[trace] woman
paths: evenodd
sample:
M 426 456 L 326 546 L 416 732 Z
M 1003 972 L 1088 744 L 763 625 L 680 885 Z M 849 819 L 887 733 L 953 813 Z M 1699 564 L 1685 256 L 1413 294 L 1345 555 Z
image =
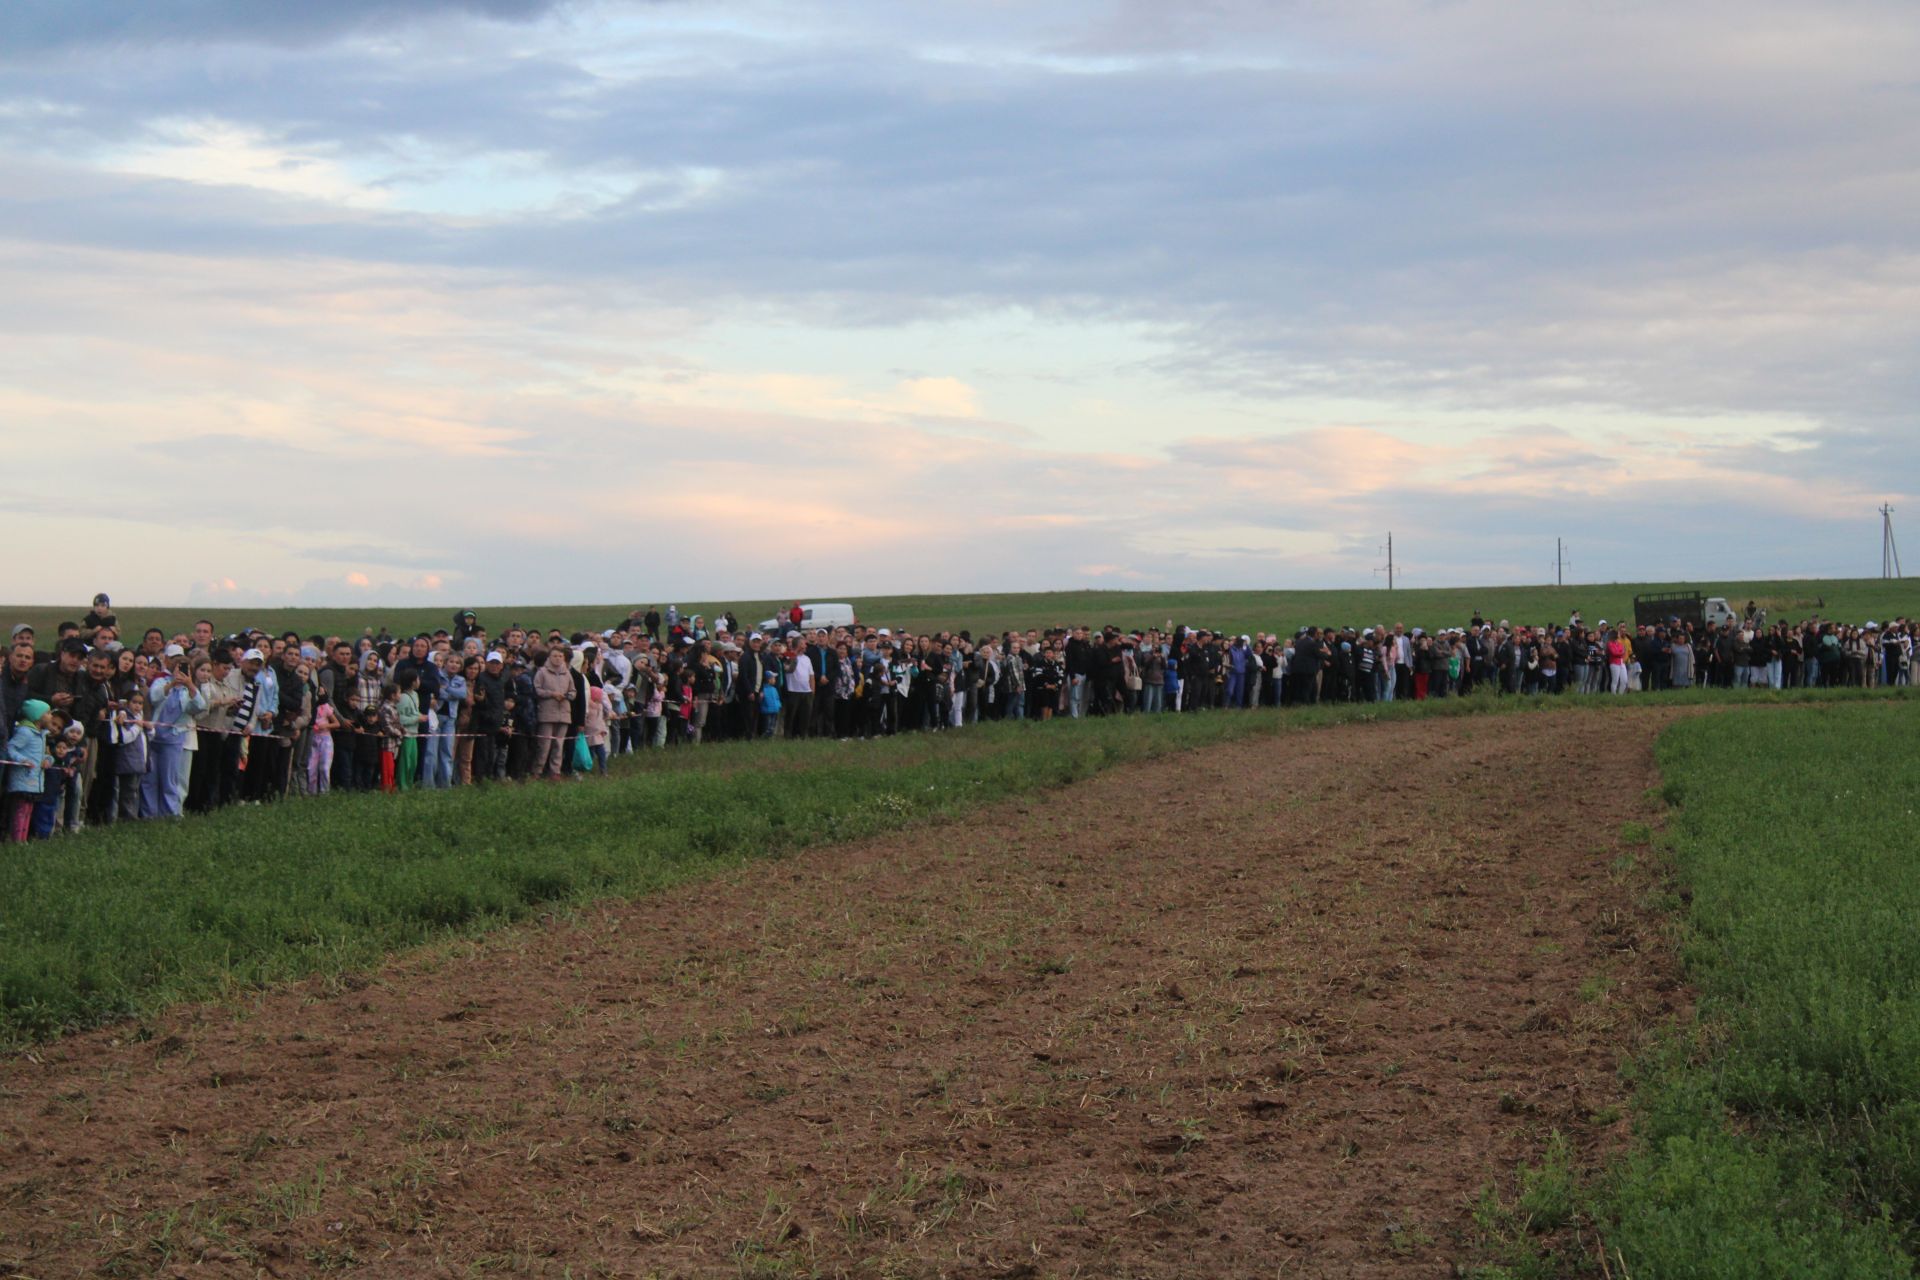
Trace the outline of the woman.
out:
M 1668 670 L 1670 686 L 1675 689 L 1686 689 L 1692 686 L 1694 678 L 1694 650 L 1688 638 L 1682 633 L 1676 632 L 1670 644 Z
M 535 673 L 534 682 L 538 736 L 532 776 L 556 780 L 560 777 L 564 748 L 573 714 L 573 704 L 576 698 L 573 675 L 568 666 L 567 651 L 564 644 L 557 644 L 548 650 L 546 661 Z
M 466 692 L 457 704 L 453 758 L 453 784 L 459 786 L 469 785 L 473 781 L 472 774 L 475 747 L 474 728 L 474 693 L 485 665 L 478 656 L 468 656 L 450 668 L 457 673 Z
M 140 817 L 147 818 L 159 816 L 178 817 L 182 814 L 190 773 L 190 745 L 196 735 L 193 718 L 206 710 L 207 700 L 200 690 L 195 669 L 178 650 L 167 656 L 165 668 L 154 679 L 147 693 L 154 726 L 151 744 L 150 768 L 141 786 Z
M 835 736 L 841 740 L 851 739 L 854 732 L 856 695 L 861 690 L 860 667 L 853 660 L 850 645 L 843 640 L 834 647 L 838 659 L 837 668 L 832 681 L 833 717 Z

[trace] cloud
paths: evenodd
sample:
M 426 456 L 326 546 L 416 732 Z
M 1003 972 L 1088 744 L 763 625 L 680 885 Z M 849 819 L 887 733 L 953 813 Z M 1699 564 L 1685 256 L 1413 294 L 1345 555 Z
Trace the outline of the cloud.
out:
M 136 5 L 109 0 L 12 0 L 0 10 L 0 49 L 20 54 L 101 45 L 183 42 L 243 41 L 298 46 L 330 40 L 345 34 L 407 24 L 444 13 L 506 21 L 529 21 L 555 8 L 555 0 L 333 0 L 312 4 L 260 3 L 256 0 L 150 0 Z
M 153 6 L 32 3 L 0 9 L 0 47 L 14 50 L 0 107 L 0 429 L 9 445 L 88 438 L 137 463 L 107 471 L 60 449 L 35 459 L 45 492 L 87 492 L 104 509 L 57 575 L 23 584 L 64 599 L 67 577 L 113 573 L 124 539 L 168 539 L 178 562 L 143 570 L 162 594 L 228 578 L 307 595 L 419 587 L 493 600 L 624 595 L 635 567 L 680 593 L 1040 588 L 1106 579 L 1173 585 L 1370 581 L 1374 541 L 1394 527 L 1419 582 L 1542 576 L 1540 543 L 1576 536 L 1586 571 L 1633 578 L 1678 548 L 1696 573 L 1871 568 L 1855 520 L 1920 488 L 1908 414 L 1920 391 L 1920 101 L 1910 73 L 1920 41 L 1905 5 L 1706 1 L 1625 12 L 1500 3 L 1075 0 L 1030 7 L 858 3 L 742 8 L 514 3 L 270 6 L 206 0 Z M 29 495 L 8 499 L 5 529 L 32 539 L 44 514 Z

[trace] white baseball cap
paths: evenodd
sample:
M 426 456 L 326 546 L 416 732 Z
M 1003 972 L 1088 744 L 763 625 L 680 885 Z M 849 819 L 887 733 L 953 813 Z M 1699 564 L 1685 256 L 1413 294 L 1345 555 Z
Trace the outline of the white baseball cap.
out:
M 263 653 L 258 648 L 250 648 L 243 653 L 242 657 L 242 661 L 265 661 Z

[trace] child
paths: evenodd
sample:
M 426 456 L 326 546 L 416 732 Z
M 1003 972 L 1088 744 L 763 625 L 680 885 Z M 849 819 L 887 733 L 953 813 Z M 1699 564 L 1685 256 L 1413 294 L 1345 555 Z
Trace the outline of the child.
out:
M 53 762 L 47 750 L 47 733 L 52 723 L 52 709 L 46 701 L 31 698 L 22 704 L 20 716 L 8 739 L 5 755 L 4 807 L 0 811 L 0 842 L 25 843 L 29 835 L 34 809 L 45 786 L 45 767 Z
M 59 794 L 57 804 L 60 825 L 66 833 L 73 834 L 82 829 L 85 768 L 92 750 L 85 736 L 85 726 L 79 722 L 68 719 L 61 733 L 61 740 L 66 746 L 65 767 L 58 775 Z M 56 719 L 64 714 L 56 711 Z
M 333 731 L 338 721 L 330 699 L 323 691 L 315 705 L 310 729 L 311 733 L 307 763 L 308 795 L 324 794 L 329 790 L 335 753 Z
M 604 685 L 590 685 L 588 702 L 583 729 L 596 771 L 604 772 L 608 760 L 609 716 L 609 705 Z
M 418 783 L 420 726 L 425 717 L 421 709 L 417 689 L 419 678 L 416 670 L 410 669 L 400 673 L 396 683 L 397 696 L 394 700 L 395 718 L 402 736 L 394 753 L 399 790 L 412 790 Z
M 778 672 L 768 669 L 760 693 L 760 715 L 761 737 L 772 739 L 775 735 L 781 711 L 781 696 Z
M 647 675 L 646 699 L 643 711 L 644 715 L 646 742 L 656 749 L 665 745 L 666 723 L 664 712 L 666 685 L 665 676 L 649 668 Z
M 396 788 L 396 779 L 408 738 L 400 717 L 401 688 L 397 683 L 383 686 L 383 698 L 378 713 L 381 750 L 379 767 L 381 792 L 392 793 Z M 417 719 L 417 702 L 414 711 Z
M 692 742 L 692 726 L 697 703 L 692 669 L 688 667 L 679 671 L 674 682 L 672 708 L 677 741 Z
M 43 839 L 51 837 L 60 824 L 70 777 L 75 776 L 85 757 L 84 727 L 74 723 L 64 711 L 56 708 L 51 712 L 48 736 L 51 764 L 45 771 L 45 783 L 34 809 L 30 838 Z
M 380 790 L 383 752 L 383 737 L 380 708 L 376 705 L 364 708 L 358 713 L 357 730 L 352 737 L 354 789 L 364 791 Z
M 115 711 L 110 736 L 114 746 L 112 756 L 115 775 L 115 809 L 119 820 L 138 820 L 140 816 L 140 795 L 148 765 L 148 733 L 145 721 L 145 698 L 136 691 Z

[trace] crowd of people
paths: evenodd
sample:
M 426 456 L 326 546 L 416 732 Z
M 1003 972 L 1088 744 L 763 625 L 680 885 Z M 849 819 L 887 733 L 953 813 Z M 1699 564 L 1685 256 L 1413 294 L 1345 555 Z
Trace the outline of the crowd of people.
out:
M 1581 621 L 1528 627 L 1476 616 L 1461 628 L 1303 627 L 1291 635 L 1240 634 L 1168 624 L 1164 628 L 1064 627 L 976 636 L 967 631 L 912 634 L 861 624 L 805 630 L 798 604 L 772 630 L 743 633 L 736 619 L 638 608 L 603 631 L 566 633 L 511 624 L 494 634 L 469 610 L 429 633 L 398 637 L 369 629 L 355 637 L 245 632 L 224 636 L 207 620 L 180 634 L 123 630 L 104 593 L 80 621 L 61 624 L 45 645 L 31 626 L 15 624 L 0 686 L 0 714 L 8 727 L 1 840 L 16 842 L 118 821 L 158 818 L 339 790 L 393 791 L 586 777 L 618 754 L 728 739 L 874 736 L 950 729 L 984 720 L 1176 713 L 1474 695 L 1622 694 L 1699 686 L 1775 688 L 1909 683 L 1915 630 L 1907 619 L 1853 626 L 1820 619 L 1772 624 L 1759 609 L 1714 628 L 1670 619 L 1648 625 Z

